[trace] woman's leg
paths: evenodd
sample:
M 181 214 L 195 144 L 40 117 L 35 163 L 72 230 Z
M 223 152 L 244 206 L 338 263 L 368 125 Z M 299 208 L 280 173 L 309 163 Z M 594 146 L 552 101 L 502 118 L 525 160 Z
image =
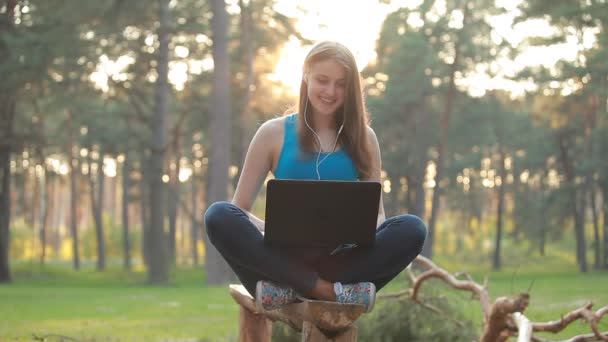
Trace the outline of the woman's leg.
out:
M 380 226 L 376 233 L 375 244 L 370 249 L 350 250 L 335 256 L 327 258 L 319 266 L 319 273 L 321 278 L 344 283 L 352 283 L 368 281 L 374 283 L 378 291 L 408 266 L 421 251 L 427 234 L 426 226 L 421 219 L 413 215 L 400 215 L 388 219 Z
M 210 206 L 205 214 L 205 225 L 209 239 L 218 251 L 225 259 L 237 275 L 250 294 L 255 295 L 255 288 L 258 280 L 267 280 L 291 287 L 297 292 L 303 294 L 308 294 L 314 287 L 318 277 L 317 273 L 307 268 L 302 264 L 282 253 L 265 245 L 263 236 L 251 221 L 245 212 L 236 206 L 228 202 L 216 202 Z

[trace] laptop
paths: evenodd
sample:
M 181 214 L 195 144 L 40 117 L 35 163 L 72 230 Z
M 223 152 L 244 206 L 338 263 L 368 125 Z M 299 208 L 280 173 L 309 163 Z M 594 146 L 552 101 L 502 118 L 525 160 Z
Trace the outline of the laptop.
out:
M 381 191 L 380 183 L 368 181 L 331 181 L 270 179 L 267 183 L 265 217 L 265 229 L 264 240 L 266 245 L 284 247 L 320 247 L 333 249 L 332 255 L 344 249 L 360 247 L 368 247 L 374 244 Z

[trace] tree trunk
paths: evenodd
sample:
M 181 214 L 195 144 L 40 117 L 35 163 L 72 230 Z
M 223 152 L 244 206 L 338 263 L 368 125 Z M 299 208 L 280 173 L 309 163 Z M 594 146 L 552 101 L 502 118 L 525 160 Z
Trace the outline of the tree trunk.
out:
M 198 218 L 197 220 L 198 204 L 197 198 L 198 194 L 198 188 L 197 183 L 195 177 L 192 177 L 191 182 L 192 186 L 191 195 L 191 207 L 192 211 L 191 224 L 191 254 L 194 267 L 198 266 L 199 262 L 198 250 L 197 245 L 199 237 L 198 233 L 200 228 Z
M 10 188 L 11 182 L 10 162 L 14 137 L 13 127 L 15 116 L 16 92 L 10 82 L 2 81 L 0 84 L 0 283 L 7 283 L 11 281 L 11 276 L 9 260 L 10 230 L 11 198 L 11 192 Z M 17 0 L 9 0 L 4 2 L 5 6 L 3 17 L 0 21 L 0 65 L 10 57 L 10 52 L 3 39 L 5 32 L 13 29 L 14 17 L 15 9 L 17 5 Z
M 70 142 L 68 154 L 70 157 L 69 161 L 70 199 L 70 230 L 72 241 L 72 248 L 73 268 L 78 271 L 80 267 L 79 248 L 78 225 L 78 175 L 80 172 L 80 165 L 77 158 L 73 154 L 74 146 L 73 142 L 74 138 L 70 127 Z
M 539 231 L 539 250 L 540 256 L 545 256 L 545 252 L 547 231 L 547 224 L 545 218 L 541 216 L 538 221 L 540 233 Z M 540 215 L 544 215 L 547 209 L 547 203 L 545 183 L 545 179 L 547 172 L 543 169 L 541 176 L 540 186 L 541 206 Z M 525 187 L 528 189 L 530 187 Z
M 589 205 L 591 210 L 593 227 L 594 239 L 593 245 L 594 251 L 594 268 L 601 268 L 601 238 L 599 228 L 599 220 L 596 205 L 597 205 L 596 200 L 595 193 L 596 195 L 594 183 L 588 189 L 589 201 Z
M 503 213 L 505 197 L 505 190 L 507 174 L 505 162 L 506 157 L 505 155 L 504 148 L 501 144 L 499 139 L 498 144 L 499 144 L 500 166 L 499 174 L 501 179 L 501 184 L 498 188 L 497 209 L 497 217 L 496 236 L 494 253 L 493 260 L 493 270 L 500 270 L 501 266 L 501 243 L 503 227 Z
M 3 145 L 0 145 L 0 165 L 2 165 L 0 169 L 0 253 L 0 283 L 10 282 L 11 278 L 9 264 L 9 242 L 10 236 L 9 232 L 10 216 L 10 167 L 11 151 L 9 145 Z
M 176 243 L 177 245 L 176 236 L 177 218 L 178 212 L 177 201 L 179 201 L 179 184 L 173 182 L 168 185 L 170 189 L 167 194 L 168 196 L 168 201 L 167 205 L 169 230 L 168 235 L 168 258 L 170 264 L 175 265 L 176 263 Z
M 221 0 L 212 0 L 211 4 L 213 16 L 211 23 L 213 38 L 213 51 L 214 68 L 213 77 L 210 133 L 212 138 L 211 143 L 211 154 L 209 162 L 209 171 L 207 205 L 211 204 L 217 201 L 227 200 L 228 174 L 231 151 L 231 118 L 229 74 L 228 33 L 228 18 L 225 1 Z M 205 242 L 206 250 L 205 261 L 208 284 L 213 285 L 225 284 L 233 279 L 230 268 L 206 237 Z
M 99 156 L 97 172 L 97 183 L 95 181 L 91 166 L 93 161 L 89 158 L 89 184 L 91 207 L 95 225 L 97 256 L 96 270 L 100 271 L 104 271 L 106 266 L 105 253 L 105 242 L 103 222 L 103 207 L 105 175 L 103 165 L 104 155 L 103 151 L 100 151 Z M 97 193 L 95 190 L 97 186 Z
M 427 155 L 428 143 L 427 145 L 425 135 L 429 128 L 429 114 L 422 105 L 416 108 L 415 129 L 415 134 L 416 138 L 415 145 L 416 163 L 414 173 L 415 171 L 415 180 L 413 185 L 414 189 L 415 197 L 413 214 L 418 216 L 424 221 L 426 217 L 426 192 L 424 188 L 424 184 L 426 175 L 426 171 L 428 160 Z
M 27 225 L 31 228 L 32 232 L 32 248 L 35 252 L 36 248 L 37 240 L 36 228 L 39 222 L 38 217 L 41 208 L 40 207 L 40 180 L 37 173 L 35 165 L 36 163 L 36 156 L 32 156 L 31 161 L 30 167 L 33 171 L 33 192 L 31 198 L 31 208 L 30 215 L 27 220 Z M 32 262 L 34 258 L 34 253 L 32 253 Z
M 54 178 L 50 177 L 48 171 L 45 166 L 44 171 L 44 194 L 42 197 L 43 204 L 42 207 L 42 214 L 40 220 L 40 239 L 41 247 L 40 264 L 44 264 L 46 259 L 47 233 L 52 210 L 54 187 Z
M 608 180 L 602 184 L 602 191 L 603 213 L 603 226 L 604 224 L 603 231 L 603 268 L 608 270 Z
M 141 244 L 142 258 L 145 265 L 149 268 L 150 262 L 150 252 L 149 248 L 150 244 L 149 239 L 150 233 L 149 233 L 151 224 L 150 223 L 150 189 L 148 185 L 150 184 L 149 165 L 148 159 L 144 153 L 142 153 L 141 160 L 140 171 L 142 175 L 142 179 L 139 184 L 140 204 L 140 212 L 142 236 Z
M 13 126 L 15 111 L 15 100 L 13 92 L 3 92 L 0 95 L 0 194 L 0 283 L 7 283 L 11 281 L 9 258 L 10 233 L 9 229 L 10 225 L 11 204 L 10 193 L 11 176 L 10 169 L 12 140 L 13 138 Z M 0 45 L 0 52 L 2 50 Z
M 165 188 L 162 178 L 164 173 L 163 169 L 167 140 L 168 116 L 169 87 L 168 82 L 169 44 L 171 25 L 169 5 L 169 0 L 159 0 L 159 24 L 158 32 L 159 42 L 157 68 L 158 77 L 155 92 L 155 110 L 153 124 L 153 134 L 151 150 L 150 185 L 150 216 L 151 220 L 149 246 L 151 252 L 149 256 L 148 281 L 154 284 L 163 284 L 169 281 L 169 266 L 167 254 L 167 241 L 164 229 L 164 193 Z
M 582 214 L 582 209 L 579 204 L 577 193 L 577 186 L 575 182 L 575 178 L 574 169 L 568 153 L 568 149 L 566 139 L 563 132 L 559 132 L 557 136 L 561 162 L 564 170 L 569 197 L 571 204 L 572 215 L 575 223 L 574 231 L 575 235 L 577 263 L 581 272 L 587 272 L 586 247 L 584 228 L 584 224 Z
M 176 265 L 176 230 L 178 215 L 178 204 L 180 201 L 180 191 L 181 193 L 179 176 L 181 169 L 181 165 L 180 161 L 181 157 L 181 143 L 180 145 L 181 137 L 181 121 L 176 124 L 172 150 L 173 158 L 176 166 L 173 170 L 170 166 L 170 181 L 169 185 L 170 189 L 168 193 L 168 209 L 169 237 L 168 242 L 169 260 L 172 265 Z
M 122 210 L 123 242 L 123 268 L 127 270 L 132 270 L 131 249 L 131 244 L 129 230 L 129 200 L 130 178 L 131 168 L 129 155 L 126 153 L 123 163 L 122 182 L 122 198 L 121 202 Z
M 447 153 L 448 141 L 448 135 L 451 116 L 456 95 L 455 75 L 459 68 L 461 49 L 463 31 L 467 26 L 469 11 L 468 1 L 465 1 L 463 11 L 463 27 L 459 32 L 457 41 L 454 44 L 454 58 L 450 67 L 449 84 L 444 106 L 444 110 L 441 115 L 440 122 L 440 129 L 439 142 L 437 148 L 437 152 L 435 186 L 433 190 L 433 194 L 430 218 L 428 224 L 428 234 L 422 251 L 422 255 L 432 259 L 432 250 L 435 237 L 435 228 L 440 209 L 440 198 L 442 190 L 440 184 L 444 176 L 444 164 Z
M 587 207 L 591 208 L 594 238 L 593 244 L 594 256 L 594 268 L 600 268 L 601 261 L 600 240 L 595 197 L 595 183 L 593 179 L 593 169 L 590 168 L 585 171 L 585 179 L 583 193 L 583 206 L 581 215 L 585 216 L 585 210 Z M 583 112 L 584 124 L 585 128 L 584 133 L 584 157 L 588 160 L 594 160 L 594 145 L 593 132 L 596 125 L 597 101 L 597 97 L 593 94 L 589 96 L 589 109 Z
M 238 172 L 233 181 L 235 189 L 239 179 L 250 142 L 254 133 L 254 123 L 250 106 L 251 98 L 253 93 L 252 88 L 254 84 L 254 62 L 255 58 L 252 35 L 253 31 L 252 20 L 252 1 L 245 4 L 243 0 L 239 0 L 240 14 L 240 29 L 241 35 L 239 44 L 240 50 L 241 63 L 245 77 L 243 84 L 243 96 L 240 104 L 240 133 L 237 140 L 241 139 L 237 150 L 239 159 L 236 164 L 239 166 Z

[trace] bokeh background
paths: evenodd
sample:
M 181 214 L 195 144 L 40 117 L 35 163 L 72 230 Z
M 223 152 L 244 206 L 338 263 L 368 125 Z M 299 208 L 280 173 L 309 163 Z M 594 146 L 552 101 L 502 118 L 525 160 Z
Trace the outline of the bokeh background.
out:
M 224 287 L 236 278 L 206 239 L 202 216 L 209 203 L 231 198 L 250 139 L 261 122 L 289 111 L 295 105 L 305 53 L 319 40 L 338 40 L 353 50 L 362 75 L 366 105 L 382 148 L 384 204 L 388 215 L 412 212 L 428 224 L 429 238 L 422 253 L 450 272 L 468 270 L 479 277 L 493 275 L 501 295 L 533 289 L 547 283 L 538 319 L 554 319 L 587 300 L 608 302 L 605 289 L 608 282 L 608 35 L 608 5 L 605 0 L 568 1 L 434 0 L 289 1 L 285 0 L 165 0 L 151 1 L 1 0 L 0 5 L 0 284 L 1 341 L 39 334 L 136 339 L 144 336 L 135 332 L 151 331 L 150 338 L 229 338 L 236 335 L 236 310 Z M 264 217 L 264 191 L 262 187 L 253 212 Z M 66 296 L 48 304 L 48 292 Z M 124 330 L 107 322 L 123 317 Z M 150 300 L 148 304 L 127 303 L 131 298 Z M 180 313 L 167 323 L 167 309 Z M 473 308 L 465 318 L 480 321 Z M 402 278 L 392 285 L 395 289 L 407 286 Z M 214 325 L 214 310 L 225 313 Z M 88 321 L 74 318 L 95 312 Z M 186 298 L 174 299 L 168 289 Z

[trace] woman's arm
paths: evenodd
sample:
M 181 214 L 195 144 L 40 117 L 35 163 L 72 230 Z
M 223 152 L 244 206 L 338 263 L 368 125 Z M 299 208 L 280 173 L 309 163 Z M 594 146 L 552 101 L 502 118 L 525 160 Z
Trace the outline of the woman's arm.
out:
M 372 128 L 368 126 L 368 140 L 370 143 L 371 148 L 370 151 L 371 152 L 372 168 L 370 176 L 367 180 L 381 183 L 381 154 L 379 145 L 376 134 Z M 382 195 L 381 191 L 378 216 L 377 223 L 377 229 L 386 219 L 383 204 Z
M 259 128 L 252 140 L 248 149 L 242 170 L 232 202 L 234 204 L 246 212 L 251 220 L 262 233 L 264 230 L 264 221 L 255 216 L 250 212 L 254 201 L 263 183 L 272 167 L 276 149 L 278 143 L 279 149 L 282 141 L 283 133 L 283 120 L 279 118 L 267 121 Z

